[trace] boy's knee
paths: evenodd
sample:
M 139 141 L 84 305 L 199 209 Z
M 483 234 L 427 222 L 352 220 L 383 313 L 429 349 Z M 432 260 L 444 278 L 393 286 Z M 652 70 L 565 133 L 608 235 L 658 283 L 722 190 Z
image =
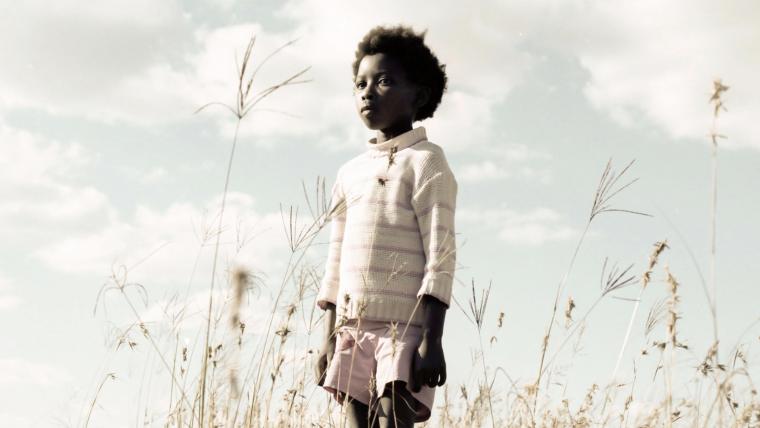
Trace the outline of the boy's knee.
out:
M 407 389 L 406 382 L 398 380 L 392 382 L 388 382 L 385 387 L 382 396 L 390 398 L 395 394 L 396 397 L 411 397 L 411 392 Z
M 411 393 L 406 386 L 406 382 L 400 381 L 396 381 L 387 383 L 383 393 L 379 400 L 378 413 L 381 427 L 409 427 L 413 426 L 416 411 L 415 406 L 415 400 Z

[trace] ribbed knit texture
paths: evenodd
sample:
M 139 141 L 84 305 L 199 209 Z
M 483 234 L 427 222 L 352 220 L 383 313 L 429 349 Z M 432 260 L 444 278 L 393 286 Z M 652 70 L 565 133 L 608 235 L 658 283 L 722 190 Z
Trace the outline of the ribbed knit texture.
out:
M 340 166 L 332 190 L 330 239 L 325 271 L 316 303 L 324 310 L 327 301 L 336 304 L 338 317 L 367 319 L 371 320 L 408 322 L 423 325 L 423 310 L 417 299 L 428 293 L 449 307 L 456 261 L 455 218 L 457 183 L 441 147 L 427 140 L 425 128 L 420 126 L 377 145 L 375 137 L 366 142 L 366 151 Z

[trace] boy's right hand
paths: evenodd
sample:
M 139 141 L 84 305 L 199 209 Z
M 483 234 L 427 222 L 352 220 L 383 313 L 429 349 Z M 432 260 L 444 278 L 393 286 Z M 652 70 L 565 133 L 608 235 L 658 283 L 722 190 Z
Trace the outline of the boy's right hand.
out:
M 326 372 L 330 362 L 334 354 L 336 345 L 336 338 L 333 331 L 336 323 L 336 308 L 334 303 L 328 302 L 324 302 L 325 316 L 323 321 L 324 329 L 324 341 L 322 347 L 317 356 L 314 368 L 317 382 L 319 386 L 323 385 Z
M 331 338 L 327 338 L 317 356 L 315 367 L 315 372 L 317 383 L 320 387 L 323 385 L 327 369 L 335 351 L 335 337 Z

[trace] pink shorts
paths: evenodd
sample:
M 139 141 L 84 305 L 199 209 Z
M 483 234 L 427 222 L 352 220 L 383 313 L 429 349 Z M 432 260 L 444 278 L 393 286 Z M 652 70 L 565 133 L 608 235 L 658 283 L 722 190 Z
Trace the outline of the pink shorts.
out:
M 429 420 L 434 401 L 435 389 L 423 384 L 419 392 L 414 392 L 409 388 L 412 359 L 422 336 L 422 327 L 410 325 L 403 337 L 406 324 L 399 323 L 396 330 L 395 349 L 390 322 L 361 320 L 361 330 L 357 332 L 356 320 L 350 320 L 347 324 L 339 328 L 337 333 L 335 353 L 328 367 L 325 377 L 323 387 L 332 394 L 343 405 L 344 394 L 348 393 L 349 397 L 373 408 L 378 397 L 382 396 L 386 387 L 391 388 L 390 383 L 398 380 L 406 382 L 407 388 L 415 399 L 414 405 L 416 413 L 415 423 Z

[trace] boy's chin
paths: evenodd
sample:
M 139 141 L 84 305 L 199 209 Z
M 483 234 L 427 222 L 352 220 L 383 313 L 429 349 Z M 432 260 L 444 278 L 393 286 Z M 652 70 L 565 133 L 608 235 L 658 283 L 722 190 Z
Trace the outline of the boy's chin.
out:
M 362 116 L 362 121 L 365 126 L 370 130 L 377 131 L 375 130 L 383 129 L 383 124 L 380 123 L 372 120 L 368 120 L 367 118 L 363 117 Z

